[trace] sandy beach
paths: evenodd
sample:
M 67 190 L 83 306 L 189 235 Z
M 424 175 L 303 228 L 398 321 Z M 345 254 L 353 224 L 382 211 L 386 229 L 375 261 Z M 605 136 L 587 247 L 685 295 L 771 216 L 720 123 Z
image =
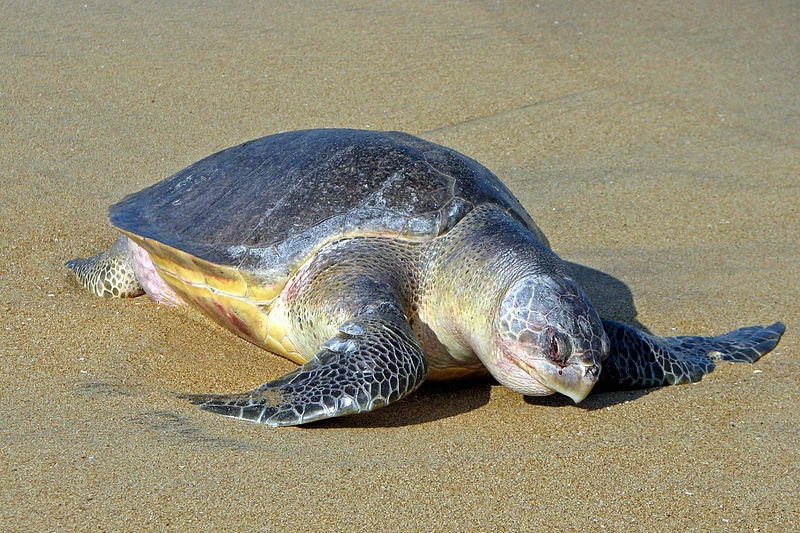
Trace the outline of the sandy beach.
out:
M 32 1 L 0 6 L 0 157 L 3 198 L 0 202 L 0 335 L 0 531 L 789 531 L 800 523 L 800 104 L 800 7 L 797 3 L 679 2 L 319 2 L 285 6 L 283 2 L 105 3 Z M 275 429 L 203 413 L 177 396 L 183 393 L 247 391 L 295 366 L 232 335 L 193 310 L 160 307 L 146 298 L 118 301 L 95 298 L 76 286 L 63 262 L 104 250 L 115 238 L 106 218 L 108 205 L 220 149 L 281 130 L 333 126 L 407 131 L 475 157 L 510 187 L 548 236 L 556 253 L 575 265 L 602 315 L 640 325 L 659 335 L 716 334 L 746 325 L 783 321 L 788 329 L 777 349 L 754 364 L 723 364 L 697 384 L 638 391 L 599 393 L 575 407 L 566 397 L 526 398 L 491 382 L 430 386 L 383 410 L 305 427 Z

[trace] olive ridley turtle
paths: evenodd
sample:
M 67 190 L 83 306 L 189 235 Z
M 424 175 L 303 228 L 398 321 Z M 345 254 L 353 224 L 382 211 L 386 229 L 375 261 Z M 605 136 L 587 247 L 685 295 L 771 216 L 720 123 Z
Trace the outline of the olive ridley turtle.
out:
M 336 129 L 319 129 L 281 133 L 253 140 L 211 155 L 163 181 L 128 196 L 110 208 L 110 223 L 122 233 L 107 252 L 66 263 L 85 287 L 100 296 L 131 297 L 146 293 L 159 303 L 191 305 L 243 338 L 302 366 L 249 392 L 229 395 L 192 395 L 189 399 L 210 412 L 273 425 L 290 425 L 377 409 L 410 394 L 427 379 L 445 380 L 490 374 L 500 383 L 525 395 L 563 394 L 580 403 L 600 380 L 607 388 L 640 388 L 697 381 L 721 360 L 753 362 L 777 345 L 785 325 L 745 327 L 716 337 L 657 337 L 615 321 L 603 320 L 524 208 L 492 172 L 467 156 L 405 133 Z

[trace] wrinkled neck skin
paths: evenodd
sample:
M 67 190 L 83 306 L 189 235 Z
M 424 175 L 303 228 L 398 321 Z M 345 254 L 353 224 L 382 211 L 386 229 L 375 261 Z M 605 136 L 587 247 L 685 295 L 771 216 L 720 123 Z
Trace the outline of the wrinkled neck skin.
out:
M 477 357 L 489 372 L 503 385 L 527 395 L 547 395 L 560 392 L 579 402 L 588 394 L 598 377 L 608 344 L 599 317 L 584 293 L 566 272 L 563 262 L 530 231 L 515 219 L 496 207 L 477 208 L 459 222 L 430 252 L 432 268 L 427 282 L 437 296 L 429 321 L 440 340 L 455 359 Z

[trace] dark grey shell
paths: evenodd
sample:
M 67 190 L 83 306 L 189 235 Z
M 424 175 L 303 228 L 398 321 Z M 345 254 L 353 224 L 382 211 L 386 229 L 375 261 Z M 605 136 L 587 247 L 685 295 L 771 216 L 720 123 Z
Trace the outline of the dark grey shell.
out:
M 110 222 L 123 231 L 160 242 L 179 251 L 222 266 L 247 271 L 263 279 L 275 279 L 287 274 L 323 243 L 349 235 L 381 235 L 417 241 L 428 240 L 448 231 L 475 206 L 488 203 L 499 205 L 533 231 L 541 233 L 513 195 L 487 168 L 458 152 L 403 133 L 337 129 L 318 129 L 281 133 L 246 142 L 211 155 L 160 182 L 131 195 L 110 208 Z

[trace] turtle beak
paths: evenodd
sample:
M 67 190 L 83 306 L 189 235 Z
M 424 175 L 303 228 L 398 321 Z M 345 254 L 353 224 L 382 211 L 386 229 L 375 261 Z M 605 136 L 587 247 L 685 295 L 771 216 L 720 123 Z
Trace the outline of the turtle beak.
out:
M 574 358 L 565 367 L 549 361 L 538 360 L 534 365 L 539 381 L 545 386 L 572 399 L 577 404 L 587 397 L 599 378 L 601 367 L 593 362 Z

